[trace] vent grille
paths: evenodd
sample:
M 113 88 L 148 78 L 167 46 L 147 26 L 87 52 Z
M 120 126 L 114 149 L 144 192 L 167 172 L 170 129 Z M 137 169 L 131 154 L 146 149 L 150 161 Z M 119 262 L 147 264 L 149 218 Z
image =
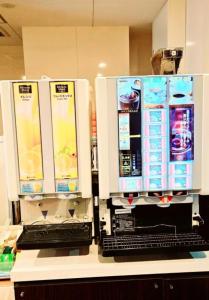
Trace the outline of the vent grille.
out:
M 1 25 L 0 28 L 0 38 L 10 37 L 10 35 Z
M 6 24 L 7 22 L 1 14 L 0 15 L 0 24 Z
M 8 22 L 0 13 L 0 38 L 1 44 L 5 42 L 3 41 L 8 39 L 6 38 L 12 38 L 11 40 L 12 42 L 12 39 L 15 40 L 19 39 L 22 40 L 21 36 Z

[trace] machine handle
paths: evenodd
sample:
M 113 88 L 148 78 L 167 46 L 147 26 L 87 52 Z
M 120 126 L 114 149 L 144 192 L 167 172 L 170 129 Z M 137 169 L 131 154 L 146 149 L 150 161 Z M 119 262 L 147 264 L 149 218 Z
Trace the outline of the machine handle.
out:
M 156 289 L 160 288 L 159 287 L 158 283 L 154 283 L 154 288 Z
M 24 298 L 25 293 L 26 292 L 22 291 L 20 293 L 20 298 Z

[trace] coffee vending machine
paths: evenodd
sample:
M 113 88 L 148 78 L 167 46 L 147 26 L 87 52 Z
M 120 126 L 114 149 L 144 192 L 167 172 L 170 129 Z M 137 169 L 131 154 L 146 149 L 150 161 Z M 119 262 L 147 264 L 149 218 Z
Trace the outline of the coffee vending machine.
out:
M 17 247 L 21 249 L 34 249 L 60 247 L 78 247 L 91 244 L 93 228 L 92 224 L 93 216 L 91 182 L 90 133 L 89 116 L 89 98 L 88 81 L 83 79 L 42 79 L 44 80 L 6 81 L 1 81 L 1 99 L 3 123 L 7 189 L 9 199 L 13 205 L 15 222 L 19 220 L 24 225 L 22 234 L 17 243 Z
M 199 195 L 209 195 L 209 167 L 208 146 L 209 84 L 209 75 L 166 75 L 150 76 L 118 77 L 96 78 L 96 85 L 97 127 L 98 139 L 99 193 L 100 241 L 103 256 L 134 255 L 148 253 L 157 253 L 199 251 L 209 249 L 209 241 L 201 235 L 199 229 L 204 221 L 199 212 Z

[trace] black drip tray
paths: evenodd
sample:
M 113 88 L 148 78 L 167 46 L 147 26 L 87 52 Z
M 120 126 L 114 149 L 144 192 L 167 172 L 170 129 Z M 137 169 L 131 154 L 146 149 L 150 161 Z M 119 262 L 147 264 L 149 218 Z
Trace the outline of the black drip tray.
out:
M 55 224 L 35 225 L 24 225 L 22 233 L 17 241 L 17 249 L 33 249 L 56 248 L 75 248 L 85 246 L 89 246 L 92 242 L 92 222 L 83 222 L 81 223 Z
M 112 236 L 107 236 L 103 238 L 102 245 L 102 256 L 114 256 L 150 254 L 164 253 L 175 252 L 181 252 L 204 251 L 209 250 L 209 242 L 204 239 L 197 233 L 182 233 L 170 234 L 172 233 L 164 234 L 146 234 L 134 235 Z

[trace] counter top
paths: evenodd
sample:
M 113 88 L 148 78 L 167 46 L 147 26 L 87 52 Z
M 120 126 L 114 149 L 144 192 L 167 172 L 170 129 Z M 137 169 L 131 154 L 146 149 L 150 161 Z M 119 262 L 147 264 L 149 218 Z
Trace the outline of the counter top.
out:
M 112 257 L 106 258 L 98 255 L 98 248 L 96 245 L 92 245 L 88 255 L 70 256 L 66 251 L 68 250 L 25 250 L 18 254 L 14 267 L 11 273 L 11 280 L 14 282 L 30 281 L 49 280 L 84 278 L 115 276 L 142 275 L 149 275 L 179 273 L 204 272 L 209 272 L 209 251 L 188 253 L 188 258 L 155 257 L 146 256 L 142 257 L 119 258 L 117 259 Z

